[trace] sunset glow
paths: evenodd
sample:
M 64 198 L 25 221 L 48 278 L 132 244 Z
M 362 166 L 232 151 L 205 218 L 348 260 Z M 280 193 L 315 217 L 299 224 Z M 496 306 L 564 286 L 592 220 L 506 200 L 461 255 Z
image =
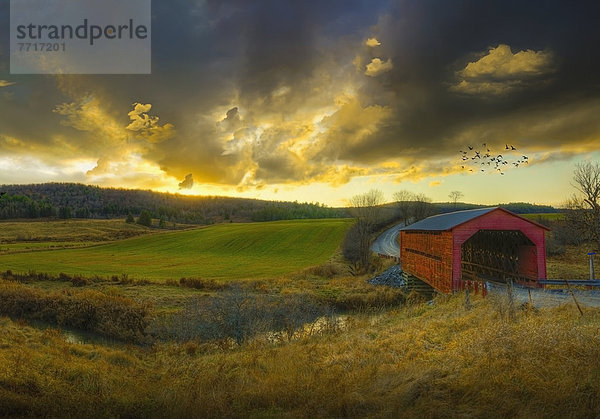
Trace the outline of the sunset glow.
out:
M 570 180 L 575 162 L 600 158 L 600 96 L 598 92 L 599 56 L 593 53 L 597 44 L 594 16 L 582 14 L 575 4 L 549 4 L 542 15 L 533 4 L 493 2 L 482 7 L 476 2 L 465 4 L 458 14 L 451 2 L 263 2 L 256 4 L 233 2 L 154 2 L 152 12 L 152 75 L 10 75 L 6 38 L 0 38 L 0 184 L 55 182 L 72 182 L 188 194 L 241 196 L 265 199 L 321 202 L 333 206 L 345 205 L 348 198 L 371 188 L 381 189 L 390 201 L 394 192 L 405 188 L 443 202 L 454 189 L 464 192 L 464 201 L 487 204 L 520 201 L 560 205 L 573 191 Z M 462 166 L 460 150 L 470 147 L 502 153 L 508 143 L 516 148 L 511 158 L 528 157 L 529 163 L 506 168 L 505 174 Z M 8 26 L 8 2 L 0 2 L 0 22 Z

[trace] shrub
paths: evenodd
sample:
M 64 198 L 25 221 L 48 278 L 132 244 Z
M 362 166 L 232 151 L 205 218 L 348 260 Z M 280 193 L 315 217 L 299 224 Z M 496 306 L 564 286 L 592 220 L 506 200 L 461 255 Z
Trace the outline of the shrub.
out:
M 585 241 L 583 237 L 580 232 L 566 221 L 556 221 L 552 226 L 552 237 L 558 244 L 563 245 L 580 245 Z
M 307 271 L 308 273 L 319 277 L 326 278 L 330 279 L 340 274 L 341 272 L 340 267 L 330 262 L 310 268 Z
M 8 270 L 0 274 L 0 278 L 7 280 L 20 282 L 37 281 L 45 281 L 52 280 L 50 281 L 61 280 L 59 275 L 59 277 L 53 277 L 45 273 L 37 273 L 34 271 L 30 271 L 26 273 L 15 273 L 10 270 Z
M 377 309 L 395 307 L 402 305 L 407 301 L 407 297 L 403 289 L 384 286 L 367 286 L 355 285 L 341 285 L 332 285 L 326 289 L 316 290 L 315 296 L 321 303 L 342 311 L 353 310 Z
M 546 242 L 546 254 L 549 256 L 556 256 L 563 255 L 566 253 L 566 249 L 565 245 L 558 240 L 553 236 L 549 236 Z
M 212 279 L 207 279 L 209 280 L 198 278 L 188 278 L 182 277 L 179 281 L 179 285 L 184 287 L 197 289 L 212 290 L 216 291 L 221 290 L 227 288 L 227 284 L 220 283 Z
M 151 305 L 138 303 L 130 299 L 114 295 L 107 295 L 101 292 L 88 290 L 76 292 L 71 291 L 59 293 L 54 291 L 49 293 L 18 284 L 0 281 L 0 314 L 36 320 L 88 330 L 107 336 L 129 341 L 142 341 L 145 336 L 145 330 L 149 322 L 151 313 Z
M 71 278 L 72 286 L 78 287 L 85 286 L 89 284 L 88 280 L 80 276 L 75 276 Z
M 60 272 L 58 278 L 61 281 L 71 281 L 72 279 L 73 278 L 69 275 L 63 272 Z
M 320 317 L 331 316 L 332 312 L 329 307 L 318 302 L 314 297 L 304 294 L 291 294 L 283 296 L 272 303 L 273 308 L 271 330 L 276 331 L 276 333 L 290 341 L 308 324 L 313 322 Z
M 237 285 L 217 297 L 200 297 L 192 299 L 182 310 L 169 318 L 158 321 L 153 325 L 153 334 L 162 339 L 173 339 L 184 342 L 196 340 L 216 342 L 222 346 L 228 346 L 230 341 L 240 346 L 257 335 L 268 333 L 273 338 L 285 338 L 290 341 L 308 323 L 313 322 L 318 318 L 331 313 L 329 309 L 312 297 L 302 294 L 288 295 L 279 297 L 251 294 L 249 289 Z

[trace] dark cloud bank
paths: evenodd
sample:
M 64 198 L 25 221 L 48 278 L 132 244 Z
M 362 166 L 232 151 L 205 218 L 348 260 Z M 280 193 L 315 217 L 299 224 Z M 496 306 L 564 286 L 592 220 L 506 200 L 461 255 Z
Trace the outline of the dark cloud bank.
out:
M 600 131 L 600 55 L 595 52 L 600 42 L 597 20 L 599 6 L 594 2 L 512 1 L 267 1 L 263 2 L 229 1 L 192 2 L 179 0 L 153 3 L 153 59 L 152 76 L 21 76 L 8 74 L 8 34 L 3 30 L 0 46 L 0 155 L 33 155 L 56 166 L 66 157 L 95 159 L 107 169 L 134 164 L 114 157 L 115 146 L 121 155 L 139 156 L 180 181 L 179 188 L 191 187 L 195 181 L 249 187 L 273 183 L 324 181 L 338 183 L 380 168 L 383 161 L 424 162 L 423 172 L 441 173 L 440 161 L 451 158 L 465 144 L 486 141 L 490 144 L 514 143 L 533 152 L 559 150 L 569 153 L 596 150 Z M 131 129 L 120 132 L 133 123 L 134 104 L 151 107 Z M 8 1 L 0 0 L 0 22 L 4 28 L 8 22 Z M 116 129 L 97 129 L 88 119 L 94 117 Z M 77 112 L 56 112 L 71 104 Z

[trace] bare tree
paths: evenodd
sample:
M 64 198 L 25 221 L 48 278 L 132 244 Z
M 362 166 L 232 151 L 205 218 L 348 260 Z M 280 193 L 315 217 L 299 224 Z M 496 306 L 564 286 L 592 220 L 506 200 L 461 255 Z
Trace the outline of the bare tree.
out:
M 357 269 L 367 270 L 370 265 L 370 245 L 371 235 L 381 221 L 381 205 L 384 201 L 384 194 L 379 190 L 373 189 L 366 193 L 353 196 L 350 200 L 350 213 L 356 218 L 356 222 L 348 232 L 344 241 L 344 256 L 350 261 L 355 264 Z
M 600 162 L 593 163 L 588 161 L 577 164 L 574 173 L 575 188 L 579 191 L 579 194 L 574 194 L 567 203 L 567 219 L 571 225 L 579 231 L 586 239 L 591 241 L 595 244 L 596 250 L 600 250 Z
M 363 219 L 370 223 L 377 223 L 380 215 L 380 208 L 378 208 L 384 201 L 384 195 L 380 190 L 372 189 L 365 193 L 353 196 L 350 200 L 350 211 L 353 216 L 358 219 Z
M 402 190 L 397 192 L 393 195 L 396 205 L 398 213 L 398 217 L 402 219 L 407 226 L 411 222 L 415 222 L 434 214 L 435 211 L 430 198 L 423 194 L 417 194 L 404 190 Z
M 414 200 L 415 194 L 406 190 L 401 190 L 393 193 L 393 198 L 396 203 L 397 213 L 398 211 L 398 216 L 404 223 L 406 226 L 409 222 L 411 217 L 412 207 Z
M 413 216 L 416 222 L 432 215 L 435 213 L 435 208 L 433 207 L 431 199 L 424 194 L 416 194 L 414 203 Z
M 455 209 L 456 209 L 458 201 L 464 197 L 464 195 L 461 191 L 455 190 L 456 191 L 451 191 L 448 196 L 450 196 L 449 197 L 453 203 Z

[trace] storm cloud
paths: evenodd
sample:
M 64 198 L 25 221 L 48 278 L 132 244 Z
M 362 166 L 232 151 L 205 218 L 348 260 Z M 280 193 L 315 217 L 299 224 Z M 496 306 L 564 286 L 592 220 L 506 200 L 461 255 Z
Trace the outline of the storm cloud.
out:
M 185 179 L 178 184 L 179 189 L 190 189 L 192 188 L 194 184 L 193 175 L 190 173 L 185 176 Z
M 154 2 L 152 23 L 153 65 L 151 76 L 29 76 L 8 74 L 8 38 L 0 39 L 0 156 L 13 161 L 38 161 L 56 170 L 56 180 L 71 180 L 177 190 L 200 183 L 248 189 L 281 184 L 298 185 L 321 182 L 339 186 L 358 176 L 389 174 L 399 181 L 447 175 L 455 170 L 456 151 L 484 139 L 495 148 L 510 142 L 532 156 L 532 164 L 548 164 L 553 159 L 598 150 L 600 97 L 600 55 L 594 53 L 600 40 L 596 25 L 599 6 L 592 2 L 500 1 L 358 1 L 248 2 L 239 0 L 198 2 Z M 2 23 L 8 14 L 8 0 L 0 0 Z

